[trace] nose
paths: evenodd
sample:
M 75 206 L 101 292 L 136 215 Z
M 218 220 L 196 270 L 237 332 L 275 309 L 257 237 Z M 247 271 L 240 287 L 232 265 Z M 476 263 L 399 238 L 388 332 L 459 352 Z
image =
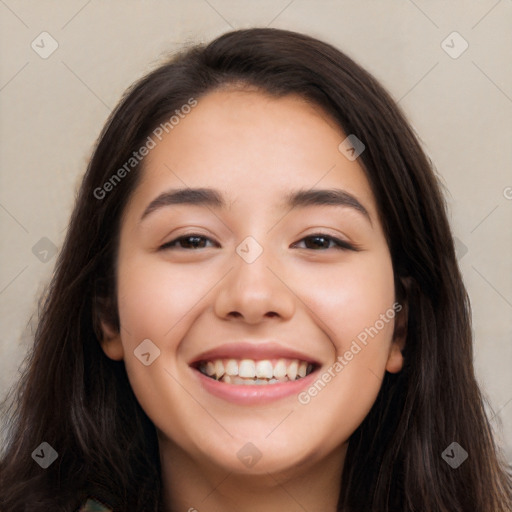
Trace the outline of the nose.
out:
M 222 281 L 215 302 L 215 313 L 222 319 L 238 319 L 250 324 L 257 324 L 268 318 L 278 317 L 284 320 L 291 318 L 294 313 L 297 299 L 293 291 L 293 283 L 288 283 L 290 279 L 271 255 L 269 250 L 263 250 L 262 254 L 254 261 L 249 263 L 240 257 L 236 252 L 233 256 L 233 268 Z

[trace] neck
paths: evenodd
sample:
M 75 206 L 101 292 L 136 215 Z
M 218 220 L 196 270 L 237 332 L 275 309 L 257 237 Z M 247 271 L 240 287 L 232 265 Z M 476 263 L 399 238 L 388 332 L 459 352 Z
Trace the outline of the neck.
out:
M 310 464 L 306 460 L 289 469 L 274 473 L 266 472 L 249 475 L 236 472 L 216 465 L 209 460 L 195 460 L 172 442 L 160 439 L 159 443 L 163 489 L 164 511 L 169 512 L 215 512 L 221 510 L 225 512 L 262 512 L 281 512 L 285 510 L 289 512 L 336 512 L 340 488 L 341 476 L 347 445 L 343 445 L 331 454 Z

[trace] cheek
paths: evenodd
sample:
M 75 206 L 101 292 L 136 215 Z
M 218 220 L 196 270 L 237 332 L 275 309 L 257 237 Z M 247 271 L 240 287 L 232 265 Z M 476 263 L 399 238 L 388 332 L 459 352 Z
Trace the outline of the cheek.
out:
M 303 273 L 309 277 L 301 280 L 303 286 L 301 293 L 309 307 L 314 311 L 320 320 L 319 324 L 323 327 L 338 352 L 343 352 L 348 349 L 352 341 L 360 335 L 363 339 L 365 330 L 377 324 L 380 340 L 390 340 L 393 330 L 393 320 L 388 318 L 383 323 L 380 317 L 392 308 L 395 300 L 394 280 L 392 264 L 388 252 L 383 250 L 380 254 L 359 254 L 349 263 L 340 265 L 333 269 L 331 265 L 323 271 L 318 270 L 313 274 Z M 380 343 L 387 350 L 389 343 Z
M 169 263 L 151 258 L 140 258 L 134 257 L 124 262 L 120 262 L 118 295 L 120 320 L 125 332 L 129 333 L 134 337 L 153 337 L 158 341 L 177 338 L 176 333 L 180 331 L 179 323 L 186 324 L 186 317 L 207 293 L 210 283 L 198 279 L 191 269 L 184 266 L 169 272 Z
M 192 283 L 188 283 L 187 272 L 169 272 L 164 262 L 158 261 L 154 258 L 143 258 L 133 254 L 128 258 L 120 259 L 118 271 L 118 305 L 125 366 L 133 389 L 141 405 L 151 407 L 152 399 L 169 387 L 169 376 L 163 369 L 173 372 L 175 364 L 174 360 L 181 340 L 186 334 L 187 326 L 187 315 L 198 301 L 198 293 Z M 153 345 L 149 345 L 151 351 L 158 355 L 150 365 L 146 366 L 135 356 L 146 352 L 139 349 L 143 340 L 149 339 Z
M 175 374 L 180 361 L 180 352 L 183 343 L 201 312 L 210 304 L 212 288 L 221 280 L 226 270 L 209 267 L 199 273 L 195 265 L 174 265 L 172 269 L 170 263 L 162 258 L 133 253 L 126 257 L 120 259 L 118 270 L 118 304 L 125 366 L 133 389 L 142 405 L 162 393 L 169 391 L 169 372 Z M 146 338 L 157 346 L 161 353 L 150 366 L 145 367 L 133 353 Z
M 194 316 L 194 306 L 201 307 L 200 297 L 205 295 L 209 287 L 207 283 L 192 275 L 190 269 L 169 272 L 169 263 L 131 253 L 129 257 L 120 260 L 118 270 L 118 304 L 125 366 L 132 389 L 139 403 L 156 426 L 164 430 L 168 427 L 168 412 L 180 410 L 185 402 L 189 402 L 188 396 L 173 377 L 176 376 L 176 358 L 181 340 L 185 337 Z M 149 351 L 152 362 L 146 366 L 136 355 L 142 342 L 148 339 L 157 347 L 159 353 L 150 344 Z M 185 435 L 177 426 L 174 433 L 179 437 Z M 203 286 L 204 290 L 198 289 L 196 285 Z M 153 353 L 157 353 L 157 357 L 153 359 Z
M 372 407 L 381 386 L 393 333 L 395 312 L 393 305 L 395 301 L 394 281 L 392 264 L 388 253 L 383 251 L 381 255 L 357 259 L 357 264 L 349 265 L 333 273 L 331 269 L 325 277 L 326 286 L 313 288 L 315 292 L 309 294 L 310 307 L 315 310 L 329 329 L 327 333 L 331 339 L 334 353 L 332 363 L 321 372 L 314 384 L 299 397 L 302 404 L 311 404 L 320 418 L 324 416 L 327 431 L 339 429 L 339 418 L 343 417 L 347 435 L 359 425 Z

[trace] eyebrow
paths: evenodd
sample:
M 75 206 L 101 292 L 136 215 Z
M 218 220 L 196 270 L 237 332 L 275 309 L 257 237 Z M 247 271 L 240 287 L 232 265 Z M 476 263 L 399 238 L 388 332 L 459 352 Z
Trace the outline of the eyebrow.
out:
M 371 224 L 371 218 L 366 208 L 361 204 L 357 198 L 348 192 L 335 188 L 328 189 L 301 189 L 287 193 L 281 207 L 290 209 L 313 206 L 328 206 L 349 207 L 364 215 Z M 227 204 L 222 195 L 218 190 L 210 188 L 184 188 L 171 190 L 164 192 L 151 201 L 144 211 L 139 221 L 140 223 L 150 214 L 162 208 L 173 205 L 186 205 L 208 207 L 216 209 L 225 209 Z

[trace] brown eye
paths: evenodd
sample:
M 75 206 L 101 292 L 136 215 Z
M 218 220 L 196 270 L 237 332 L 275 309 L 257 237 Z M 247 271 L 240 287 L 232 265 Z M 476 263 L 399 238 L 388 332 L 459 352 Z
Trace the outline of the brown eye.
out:
M 161 250 L 165 250 L 173 248 L 190 249 L 194 250 L 199 249 L 205 248 L 205 241 L 210 241 L 212 240 L 204 236 L 195 234 L 183 236 L 172 241 L 168 242 L 160 247 Z
M 310 235 L 303 238 L 300 242 L 305 241 L 306 249 L 319 250 L 326 250 L 331 248 L 339 250 L 355 250 L 355 248 L 350 244 L 344 241 L 326 234 L 319 233 L 319 234 Z M 331 243 L 335 245 L 331 247 Z
M 332 236 L 320 233 L 304 237 L 300 242 L 305 241 L 305 246 L 304 248 L 316 251 L 320 250 L 322 251 L 330 249 L 345 250 L 356 250 L 356 248 L 349 243 Z M 207 248 L 207 242 L 212 242 L 212 244 L 217 245 L 210 238 L 196 234 L 192 234 L 190 235 L 182 236 L 164 244 L 159 248 L 162 250 L 176 249 L 195 250 Z

